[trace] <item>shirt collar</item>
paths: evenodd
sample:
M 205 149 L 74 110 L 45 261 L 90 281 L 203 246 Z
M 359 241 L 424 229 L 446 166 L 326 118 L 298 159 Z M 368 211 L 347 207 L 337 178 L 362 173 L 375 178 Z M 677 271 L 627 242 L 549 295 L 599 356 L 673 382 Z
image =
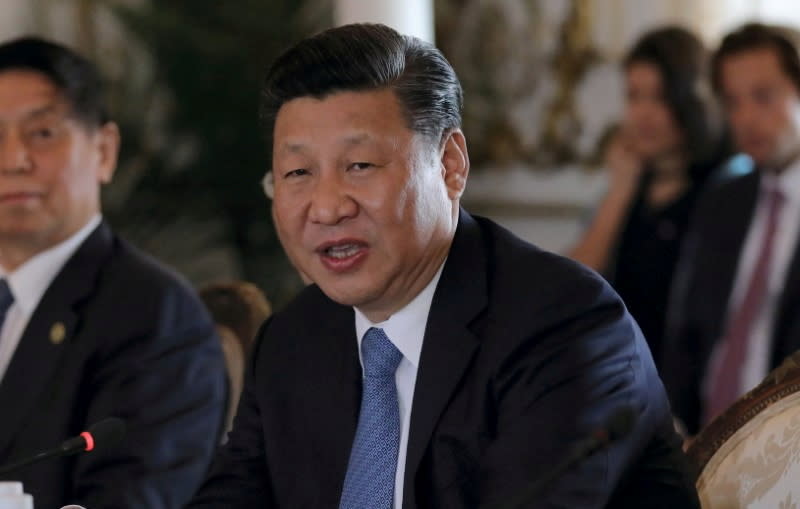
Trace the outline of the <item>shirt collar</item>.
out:
M 66 263 L 79 247 L 101 222 L 102 218 L 99 213 L 88 221 L 86 225 L 70 237 L 58 244 L 46 250 L 35 255 L 11 273 L 7 273 L 0 267 L 0 277 L 6 277 L 14 297 L 14 302 L 26 313 L 32 313 L 50 284 Z
M 762 191 L 774 189 L 780 190 L 785 199 L 791 202 L 796 203 L 800 202 L 800 158 L 796 158 L 784 171 L 777 175 L 768 173 L 764 173 L 760 187 Z
M 363 338 L 369 328 L 374 327 L 381 328 L 393 344 L 414 367 L 418 368 L 426 325 L 433 297 L 445 264 L 445 260 L 427 286 L 410 302 L 403 308 L 381 323 L 372 323 L 359 309 L 354 307 L 359 359 L 363 367 L 361 348 Z

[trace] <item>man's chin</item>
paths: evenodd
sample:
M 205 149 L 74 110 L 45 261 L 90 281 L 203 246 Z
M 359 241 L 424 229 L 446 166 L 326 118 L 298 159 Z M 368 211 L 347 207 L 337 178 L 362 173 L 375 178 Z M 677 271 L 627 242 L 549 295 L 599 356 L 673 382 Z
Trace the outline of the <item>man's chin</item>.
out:
M 4 225 L 0 225 L 0 237 L 4 239 L 12 239 L 23 240 L 27 239 L 32 240 L 42 239 L 47 237 L 47 233 L 41 229 L 43 228 L 27 227 L 24 225 L 13 225 L 13 226 L 2 224 Z
M 742 148 L 741 151 L 751 159 L 757 168 L 768 171 L 774 167 L 776 162 L 774 155 L 765 152 L 761 150 L 755 150 Z
M 356 292 L 343 290 L 339 288 L 335 288 L 325 284 L 317 282 L 317 284 L 324 294 L 333 301 L 343 306 L 356 307 L 364 301 Z
M 344 306 L 361 308 L 369 305 L 375 301 L 375 292 L 367 288 L 360 288 L 355 284 L 344 284 L 340 281 L 333 284 L 329 281 L 317 280 L 316 283 L 324 294 L 333 301 Z
M 10 242 L 20 244 L 45 246 L 56 243 L 61 240 L 60 236 L 57 234 L 58 228 L 50 227 L 40 224 L 34 224 L 26 222 L 11 224 L 7 222 L 0 222 L 0 242 Z

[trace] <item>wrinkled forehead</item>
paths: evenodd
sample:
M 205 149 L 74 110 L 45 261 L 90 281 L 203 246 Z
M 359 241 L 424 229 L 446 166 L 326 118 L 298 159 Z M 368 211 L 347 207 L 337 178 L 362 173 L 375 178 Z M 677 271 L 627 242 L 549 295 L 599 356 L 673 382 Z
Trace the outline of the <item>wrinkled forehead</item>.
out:
M 296 153 L 315 145 L 334 143 L 343 147 L 364 146 L 372 144 L 393 143 L 405 139 L 413 138 L 415 133 L 408 126 L 400 104 L 392 90 L 382 90 L 363 92 L 341 92 L 320 98 L 312 97 L 300 97 L 284 103 L 277 113 L 273 131 L 273 154 L 277 156 Z
M 397 144 L 397 140 L 386 133 L 355 128 L 351 130 L 341 130 L 332 141 L 341 148 L 345 150 L 350 148 L 367 147 L 375 147 L 396 148 Z M 313 151 L 316 139 L 312 136 L 305 136 L 301 135 L 282 140 L 275 146 L 275 156 L 278 157 L 294 155 L 302 155 Z

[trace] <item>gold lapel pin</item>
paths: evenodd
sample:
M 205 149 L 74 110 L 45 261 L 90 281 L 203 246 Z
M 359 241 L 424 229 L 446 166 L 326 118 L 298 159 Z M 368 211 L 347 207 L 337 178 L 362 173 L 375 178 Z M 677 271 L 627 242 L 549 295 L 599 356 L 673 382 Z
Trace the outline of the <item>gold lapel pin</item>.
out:
M 65 338 L 66 334 L 66 328 L 62 322 L 57 322 L 50 328 L 50 340 L 52 344 L 57 345 L 63 342 Z

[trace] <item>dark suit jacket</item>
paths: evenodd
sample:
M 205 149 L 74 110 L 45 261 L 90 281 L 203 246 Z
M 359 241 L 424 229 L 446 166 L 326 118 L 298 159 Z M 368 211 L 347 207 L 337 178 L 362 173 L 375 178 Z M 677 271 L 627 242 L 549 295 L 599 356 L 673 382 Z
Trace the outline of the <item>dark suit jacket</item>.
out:
M 113 508 L 175 509 L 184 505 L 205 476 L 223 419 L 226 385 L 222 355 L 209 315 L 189 287 L 178 278 L 113 235 L 107 224 L 101 224 L 76 251 L 49 287 L 32 316 L 0 386 L 0 463 L 54 447 L 103 418 L 116 415 L 127 422 L 127 433 L 121 445 L 105 452 L 99 450 L 76 457 L 46 461 L 4 476 L 8 479 L 22 481 L 37 507 L 48 509 L 75 502 L 92 509 Z M 52 330 L 64 327 L 64 340 L 53 342 Z
M 741 158 L 733 168 L 725 168 L 699 201 L 679 264 L 668 322 L 667 338 L 665 343 L 663 375 L 676 416 L 682 420 L 691 434 L 699 430 L 702 413 L 702 387 L 711 354 L 717 342 L 724 333 L 729 301 L 735 280 L 740 256 L 757 204 L 760 174 L 753 170 L 750 161 Z M 770 368 L 776 367 L 783 358 L 800 348 L 800 259 L 795 248 L 777 313 L 772 336 Z
M 689 507 L 698 507 L 693 485 L 685 476 L 665 394 L 642 335 L 613 290 L 598 275 L 563 258 L 535 249 L 486 219 L 472 218 L 462 210 L 457 232 L 434 297 L 427 324 L 413 402 L 404 484 L 404 507 L 475 507 L 489 501 L 506 501 L 549 470 L 571 445 L 601 425 L 616 408 L 630 404 L 639 415 L 635 431 L 627 438 L 574 469 L 530 503 L 536 507 Z M 314 285 L 263 326 L 228 445 L 218 454 L 211 474 L 190 508 L 334 508 L 338 504 L 358 417 L 361 379 L 353 309 L 333 303 Z

